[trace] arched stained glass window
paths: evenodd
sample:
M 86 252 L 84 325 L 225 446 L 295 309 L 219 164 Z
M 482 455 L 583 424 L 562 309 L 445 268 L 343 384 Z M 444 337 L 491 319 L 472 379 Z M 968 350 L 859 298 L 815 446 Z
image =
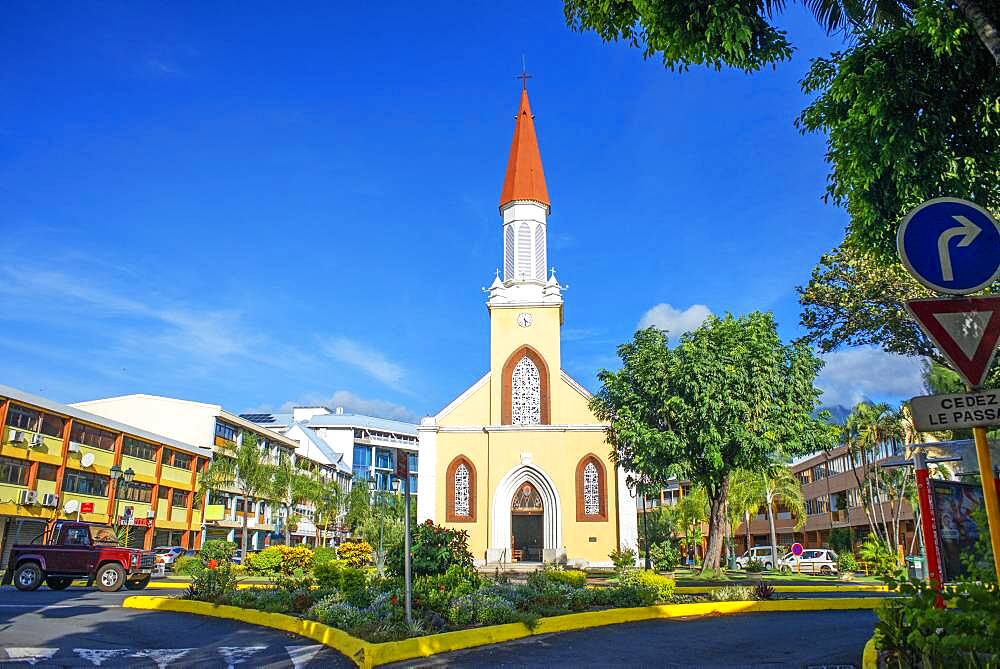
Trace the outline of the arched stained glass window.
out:
M 600 512 L 600 487 L 599 474 L 596 466 L 592 461 L 587 463 L 584 469 L 583 476 L 584 512 L 587 515 L 598 515 Z
M 513 369 L 511 384 L 511 425 L 536 425 L 541 423 L 541 396 L 540 377 L 538 369 L 531 359 L 526 354 Z
M 468 468 L 463 462 L 455 469 L 454 478 L 454 512 L 455 516 L 468 517 L 470 514 L 470 473 Z

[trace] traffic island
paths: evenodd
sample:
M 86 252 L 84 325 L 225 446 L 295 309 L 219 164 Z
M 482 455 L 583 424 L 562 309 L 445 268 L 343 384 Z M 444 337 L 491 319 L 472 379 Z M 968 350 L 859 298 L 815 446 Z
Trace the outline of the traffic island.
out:
M 646 607 L 609 609 L 542 618 L 531 628 L 520 622 L 501 625 L 478 627 L 411 638 L 394 642 L 372 643 L 321 623 L 288 615 L 190 600 L 148 596 L 133 596 L 125 599 L 122 606 L 126 608 L 177 612 L 236 620 L 280 630 L 306 637 L 342 653 L 363 669 L 421 657 L 514 640 L 536 635 L 570 631 L 617 624 L 657 619 L 686 618 L 761 612 L 778 612 L 844 610 L 872 610 L 880 606 L 880 600 L 871 598 L 809 599 L 721 602 L 658 605 Z

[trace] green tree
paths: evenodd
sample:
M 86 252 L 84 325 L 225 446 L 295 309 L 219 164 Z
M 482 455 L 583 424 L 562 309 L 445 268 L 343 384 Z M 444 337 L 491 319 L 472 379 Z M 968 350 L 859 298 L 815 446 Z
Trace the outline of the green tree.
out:
M 684 546 L 688 554 L 697 557 L 697 548 L 701 543 L 702 536 L 701 527 L 703 522 L 708 520 L 709 514 L 708 500 L 704 488 L 694 485 L 678 502 L 676 506 L 676 518 L 682 534 Z
M 234 448 L 220 446 L 199 483 L 199 497 L 203 497 L 211 490 L 222 488 L 235 489 L 239 492 L 243 501 L 242 534 L 241 542 L 242 556 L 246 557 L 248 546 L 248 519 L 253 503 L 260 500 L 270 500 L 276 468 L 273 464 L 266 462 L 264 455 L 258 447 L 257 436 L 250 432 L 243 432 L 239 444 Z
M 279 504 L 284 512 L 283 517 L 286 521 L 283 530 L 283 540 L 284 544 L 290 544 L 290 525 L 293 514 L 292 509 L 297 505 L 313 501 L 320 496 L 323 484 L 316 475 L 299 467 L 288 455 L 282 454 L 274 466 L 270 494 L 271 498 Z
M 853 44 L 843 51 L 815 60 L 802 82 L 803 92 L 815 96 L 796 122 L 803 132 L 822 132 L 827 138 L 827 160 L 831 166 L 826 196 L 836 204 L 844 206 L 851 218 L 846 241 L 852 246 L 878 254 L 886 264 L 894 260 L 896 229 L 907 211 L 928 199 L 941 196 L 964 197 L 996 213 L 1000 209 L 1000 67 L 993 54 L 984 49 L 972 24 L 949 4 L 936 0 L 915 1 L 912 21 L 890 31 L 859 31 Z M 1000 17 L 1000 6 L 994 1 L 988 4 L 993 21 Z
M 805 501 L 800 482 L 787 465 L 773 462 L 768 468 L 755 471 L 738 470 L 732 474 L 730 485 L 730 498 L 737 500 L 753 515 L 763 508 L 768 522 L 772 553 L 776 560 L 781 557 L 779 553 L 774 515 L 779 505 L 789 511 L 795 521 L 795 530 L 801 528 L 806 519 Z M 777 569 L 780 565 L 776 563 L 771 566 Z
M 640 518 L 641 549 L 645 548 L 647 542 L 651 546 L 672 540 L 677 532 L 678 522 L 676 509 L 671 507 L 660 507 L 655 509 L 647 509 L 645 518 Z
M 792 455 L 819 450 L 829 432 L 825 422 L 814 416 L 820 391 L 812 384 L 822 363 L 806 346 L 782 344 L 772 314 L 755 312 L 743 317 L 710 318 L 700 327 L 683 335 L 675 349 L 668 348 L 666 334 L 654 328 L 638 331 L 632 340 L 617 349 L 623 365 L 619 371 L 603 370 L 598 376 L 603 385 L 590 404 L 596 415 L 609 423 L 608 437 L 616 464 L 656 482 L 680 471 L 705 489 L 709 502 L 709 537 L 703 569 L 718 569 L 721 556 L 729 475 L 739 469 L 757 471 L 769 467 L 769 455 L 779 448 Z
M 348 494 L 344 492 L 336 481 L 328 481 L 317 491 L 312 491 L 316 494 L 310 500 L 315 507 L 316 524 L 323 527 L 324 537 L 324 545 L 330 545 L 328 536 L 330 523 L 339 524 L 346 512 L 348 501 Z

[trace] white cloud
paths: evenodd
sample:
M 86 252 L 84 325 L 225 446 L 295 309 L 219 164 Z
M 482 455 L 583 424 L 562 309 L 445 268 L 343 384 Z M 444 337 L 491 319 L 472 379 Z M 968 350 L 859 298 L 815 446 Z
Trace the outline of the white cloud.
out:
M 341 362 L 352 366 L 381 382 L 396 389 L 401 389 L 404 371 L 402 366 L 387 359 L 384 354 L 347 337 L 338 337 L 326 342 L 323 348 L 328 355 Z
M 923 391 L 922 362 L 920 358 L 900 356 L 888 353 L 873 347 L 858 347 L 829 353 L 821 356 L 826 363 L 817 378 L 816 386 L 824 391 L 820 401 L 825 405 L 831 406 L 840 405 L 851 407 L 863 399 L 892 397 L 906 399 Z
M 286 402 L 281 406 L 281 411 L 289 411 L 296 406 L 325 406 L 331 408 L 342 407 L 346 413 L 355 413 L 416 423 L 419 417 L 416 412 L 408 407 L 385 400 L 363 398 L 348 390 L 337 390 L 329 398 L 319 399 L 315 396 L 307 397 L 303 400 Z
M 695 304 L 682 311 L 666 303 L 661 303 L 654 306 L 644 313 L 638 322 L 637 329 L 644 329 L 652 326 L 668 332 L 671 340 L 675 341 L 684 333 L 695 329 L 703 323 L 706 318 L 712 314 L 711 310 L 704 304 Z

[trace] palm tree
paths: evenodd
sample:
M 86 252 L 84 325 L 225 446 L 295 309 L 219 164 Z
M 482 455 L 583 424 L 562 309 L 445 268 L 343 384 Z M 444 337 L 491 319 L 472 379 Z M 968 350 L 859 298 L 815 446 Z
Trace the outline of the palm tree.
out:
M 348 502 L 348 495 L 343 492 L 339 484 L 335 481 L 323 482 L 319 488 L 312 491 L 313 495 L 310 499 L 315 508 L 317 527 L 322 523 L 324 536 L 324 545 L 328 545 L 328 539 L 326 539 L 331 521 L 338 522 L 346 510 Z
M 705 489 L 700 486 L 694 486 L 680 500 L 676 506 L 676 519 L 681 526 L 684 538 L 685 548 L 688 554 L 692 554 L 692 549 L 695 544 L 700 544 L 701 536 L 701 523 L 708 518 L 708 499 Z M 693 556 L 697 556 L 696 549 Z
M 778 503 L 789 510 L 795 522 L 795 530 L 801 528 L 806 518 L 805 502 L 800 482 L 786 464 L 775 463 L 763 471 L 737 471 L 731 476 L 730 491 L 731 498 L 751 515 L 763 507 L 768 521 L 771 544 L 771 552 L 774 562 L 771 567 L 776 568 L 780 566 L 777 562 L 779 558 L 774 513 Z
M 847 449 L 847 453 L 858 488 L 863 508 L 871 530 L 889 545 L 895 545 L 885 517 L 883 477 L 876 466 L 876 452 L 883 444 L 905 442 L 907 434 L 902 414 L 885 403 L 874 404 L 862 402 L 855 406 L 846 420 L 842 433 L 842 440 Z M 895 495 L 898 501 L 902 495 Z M 893 495 L 889 492 L 888 497 L 892 499 Z
M 199 483 L 198 497 L 202 497 L 210 491 L 220 488 L 238 489 L 243 501 L 244 511 L 242 521 L 241 555 L 245 559 L 248 546 L 248 518 L 252 501 L 270 499 L 276 467 L 263 459 L 263 454 L 257 445 L 257 437 L 254 433 L 243 432 L 239 443 L 235 448 L 227 447 L 220 447 Z
M 274 468 L 274 474 L 271 492 L 273 499 L 279 503 L 283 511 L 283 516 L 285 520 L 283 532 L 283 540 L 286 545 L 290 544 L 290 520 L 292 516 L 291 510 L 296 505 L 311 501 L 319 497 L 323 487 L 323 482 L 315 475 L 297 466 L 292 457 L 282 454 Z

